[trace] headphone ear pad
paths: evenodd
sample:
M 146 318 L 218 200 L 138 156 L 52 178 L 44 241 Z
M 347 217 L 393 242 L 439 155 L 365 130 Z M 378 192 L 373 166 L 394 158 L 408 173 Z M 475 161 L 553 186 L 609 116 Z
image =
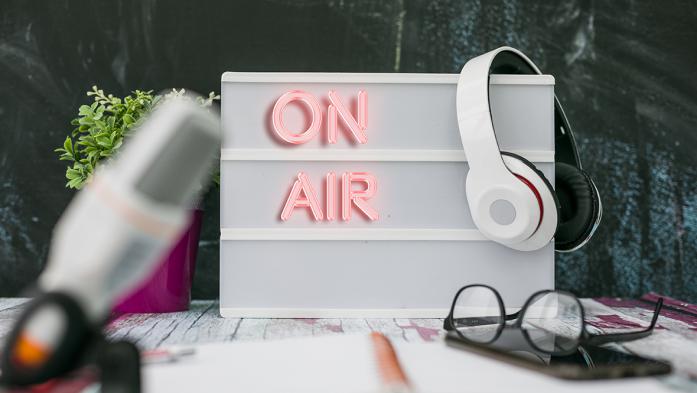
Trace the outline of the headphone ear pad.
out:
M 571 165 L 564 163 L 555 163 L 555 190 L 561 207 L 558 226 L 555 238 L 555 247 L 557 251 L 571 251 L 584 244 L 594 230 L 600 213 L 600 202 L 594 185 L 590 177 L 583 171 Z

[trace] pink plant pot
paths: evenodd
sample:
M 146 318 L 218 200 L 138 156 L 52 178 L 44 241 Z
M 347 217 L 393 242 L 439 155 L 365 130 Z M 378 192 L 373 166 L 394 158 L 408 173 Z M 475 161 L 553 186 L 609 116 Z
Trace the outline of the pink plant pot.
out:
M 192 211 L 192 220 L 180 239 L 169 253 L 162 261 L 151 277 L 133 291 L 117 301 L 113 310 L 115 314 L 132 313 L 162 313 L 188 310 L 191 298 L 191 290 L 195 269 L 195 265 L 202 222 L 202 210 L 198 209 Z

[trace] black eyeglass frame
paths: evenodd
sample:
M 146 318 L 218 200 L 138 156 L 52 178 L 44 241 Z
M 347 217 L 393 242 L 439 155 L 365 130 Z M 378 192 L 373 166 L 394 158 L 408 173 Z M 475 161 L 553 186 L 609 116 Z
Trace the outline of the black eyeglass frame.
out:
M 577 296 L 569 292 L 558 290 L 541 290 L 534 293 L 528 298 L 521 309 L 511 314 L 506 314 L 504 303 L 498 291 L 489 285 L 481 284 L 472 284 L 462 287 L 457 291 L 452 303 L 449 314 L 444 320 L 443 328 L 448 331 L 455 331 L 458 336 L 465 341 L 481 345 L 491 344 L 499 338 L 503 330 L 507 327 L 520 330 L 525 338 L 532 347 L 541 352 L 560 356 L 572 354 L 582 345 L 600 345 L 612 342 L 623 342 L 636 340 L 649 336 L 653 331 L 663 305 L 663 298 L 658 298 L 650 325 L 642 330 L 629 332 L 598 334 L 588 332 L 586 328 L 585 310 Z M 581 333 L 577 340 L 576 346 L 572 349 L 561 351 L 554 350 L 550 351 L 538 347 L 530 337 L 526 329 L 522 327 L 523 320 L 519 317 L 523 315 L 534 299 L 550 293 L 554 293 L 567 296 L 573 299 L 579 307 L 581 320 Z M 496 333 L 490 340 L 483 342 L 469 339 L 455 327 L 454 310 L 458 298 L 463 291 L 476 287 L 481 287 L 489 289 L 494 293 L 501 313 L 498 317 L 502 319 L 498 324 Z M 460 319 L 475 320 L 492 317 L 487 316 L 483 317 L 458 318 Z M 506 321 L 515 321 L 511 326 L 507 325 Z

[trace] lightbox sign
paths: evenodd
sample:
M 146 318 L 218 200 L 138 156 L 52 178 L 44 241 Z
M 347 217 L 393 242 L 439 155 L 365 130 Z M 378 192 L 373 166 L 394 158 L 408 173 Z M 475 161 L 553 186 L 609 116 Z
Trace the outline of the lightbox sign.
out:
M 432 74 L 309 74 L 287 73 L 225 73 L 222 78 L 222 100 L 223 144 L 221 152 L 221 181 L 220 304 L 223 317 L 444 317 L 455 290 L 467 283 L 488 283 L 501 290 L 507 304 L 522 303 L 536 288 L 553 287 L 554 257 L 552 245 L 534 252 L 518 252 L 486 240 L 476 229 L 469 214 L 464 188 L 467 164 L 458 133 L 455 110 L 456 75 Z M 525 156 L 553 179 L 554 144 L 553 131 L 553 77 L 535 75 L 492 75 L 490 97 L 500 148 Z

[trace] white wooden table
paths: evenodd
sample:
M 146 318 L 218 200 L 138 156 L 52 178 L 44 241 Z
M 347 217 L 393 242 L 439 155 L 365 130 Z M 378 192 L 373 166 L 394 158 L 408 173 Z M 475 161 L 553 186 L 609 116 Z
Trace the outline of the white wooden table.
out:
M 193 301 L 189 311 L 163 314 L 127 314 L 114 319 L 106 328 L 107 336 L 116 339 L 128 339 L 144 350 L 161 346 L 211 342 L 262 340 L 270 340 L 282 338 L 379 331 L 394 341 L 421 342 L 438 340 L 443 332 L 441 319 L 226 319 L 219 316 L 217 301 Z M 670 361 L 678 371 L 689 375 L 697 381 L 697 317 L 665 309 L 660 316 L 657 329 L 647 338 L 618 345 L 616 349 Z M 621 331 L 647 325 L 652 315 L 652 307 L 637 300 L 606 299 L 583 299 L 587 322 L 593 328 L 606 332 Z M 28 299 L 10 298 L 0 298 L 0 346 Z
M 394 340 L 415 342 L 436 340 L 442 328 L 442 319 L 238 319 L 226 319 L 219 316 L 217 301 L 193 301 L 189 311 L 163 314 L 130 314 L 119 317 L 110 323 L 106 330 L 109 338 L 128 339 L 144 350 L 166 345 L 247 340 L 265 340 L 281 338 L 378 331 Z M 13 321 L 18 317 L 21 307 L 29 299 L 0 298 L 0 342 L 8 334 Z
M 238 318 L 228 319 L 219 317 L 217 301 L 194 301 L 189 312 L 161 314 L 134 314 L 122 316 L 111 323 L 107 329 L 108 336 L 114 338 L 126 338 L 134 342 L 141 348 L 148 349 L 165 345 L 210 342 L 253 340 L 269 340 L 283 338 L 378 331 L 395 340 L 414 341 L 431 341 L 439 337 L 442 326 L 442 319 L 244 319 Z

